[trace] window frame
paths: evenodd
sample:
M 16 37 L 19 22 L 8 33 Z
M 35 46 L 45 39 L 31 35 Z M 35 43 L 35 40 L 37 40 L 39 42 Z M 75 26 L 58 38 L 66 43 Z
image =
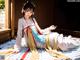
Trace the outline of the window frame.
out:
M 15 0 L 5 0 L 5 28 L 0 30 L 0 33 L 6 31 L 11 31 L 11 33 L 10 33 L 12 38 L 13 38 L 15 34 L 14 35 L 15 30 L 14 32 L 14 26 L 15 14 Z

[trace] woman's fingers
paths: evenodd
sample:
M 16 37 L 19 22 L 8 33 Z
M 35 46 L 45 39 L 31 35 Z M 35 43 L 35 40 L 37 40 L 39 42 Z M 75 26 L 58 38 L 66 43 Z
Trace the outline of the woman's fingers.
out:
M 57 26 L 52 25 L 48 28 L 51 30 L 57 29 L 56 28 Z

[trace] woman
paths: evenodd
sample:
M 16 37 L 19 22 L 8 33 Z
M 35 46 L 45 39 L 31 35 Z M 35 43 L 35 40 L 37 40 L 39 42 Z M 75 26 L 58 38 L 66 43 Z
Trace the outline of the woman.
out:
M 35 38 L 37 45 L 37 47 L 41 46 L 39 47 L 45 47 L 46 41 L 46 35 L 48 35 L 50 42 L 50 43 L 51 48 L 54 44 L 53 40 L 56 40 L 57 44 L 57 47 L 64 51 L 70 49 L 71 48 L 75 48 L 73 47 L 79 46 L 79 42 L 77 39 L 75 42 L 75 39 L 69 36 L 67 37 L 63 37 L 63 35 L 61 34 L 56 33 L 58 32 L 52 32 L 50 31 L 56 29 L 56 26 L 53 25 L 45 29 L 41 29 L 36 21 L 37 20 L 33 17 L 34 13 L 34 8 L 35 8 L 33 4 L 30 2 L 26 2 L 28 3 L 25 3 L 22 9 L 22 11 L 23 17 L 18 20 L 18 30 L 17 34 L 16 43 L 14 47 L 15 47 L 16 51 L 20 51 L 21 49 L 21 39 L 23 34 L 25 38 L 25 40 L 27 40 L 27 36 L 26 31 L 28 26 L 30 26 L 31 30 L 32 28 L 34 38 Z

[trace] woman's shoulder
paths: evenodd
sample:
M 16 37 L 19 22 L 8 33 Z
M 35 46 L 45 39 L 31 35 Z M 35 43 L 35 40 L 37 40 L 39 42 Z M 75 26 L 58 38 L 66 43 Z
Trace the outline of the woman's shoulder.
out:
M 34 16 L 33 20 L 36 20 Z
M 23 22 L 24 20 L 24 18 L 22 17 L 18 19 L 19 22 Z
M 33 21 L 36 22 L 36 20 L 37 19 L 33 18 Z
M 24 20 L 24 18 L 22 17 L 20 18 L 18 19 L 20 20 Z

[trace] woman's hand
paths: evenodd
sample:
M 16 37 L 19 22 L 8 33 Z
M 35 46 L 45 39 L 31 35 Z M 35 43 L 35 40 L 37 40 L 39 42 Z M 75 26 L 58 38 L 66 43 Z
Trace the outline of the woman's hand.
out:
M 46 28 L 43 30 L 42 29 L 43 34 L 48 34 L 52 31 L 50 30 L 55 30 L 56 28 L 56 26 L 52 25 L 50 27 Z
M 55 30 L 56 28 L 56 26 L 52 25 L 49 27 L 49 30 Z
M 18 47 L 15 43 L 13 52 L 15 53 L 19 53 L 21 49 L 19 48 Z

